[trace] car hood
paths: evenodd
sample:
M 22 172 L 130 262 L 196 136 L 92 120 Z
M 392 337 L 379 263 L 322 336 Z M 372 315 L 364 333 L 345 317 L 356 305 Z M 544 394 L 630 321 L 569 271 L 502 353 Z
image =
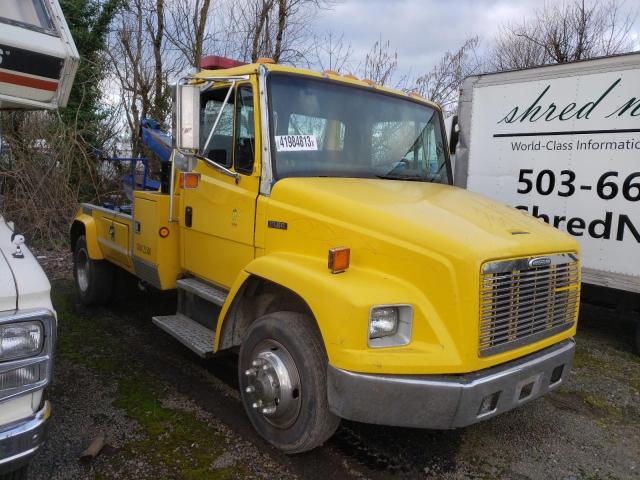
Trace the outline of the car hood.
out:
M 14 250 L 11 240 L 12 230 L 0 215 L 0 312 L 19 309 L 42 308 L 52 309 L 50 298 L 50 284 L 40 265 L 27 247 L 23 244 L 22 249 L 25 258 L 14 258 L 12 254 Z

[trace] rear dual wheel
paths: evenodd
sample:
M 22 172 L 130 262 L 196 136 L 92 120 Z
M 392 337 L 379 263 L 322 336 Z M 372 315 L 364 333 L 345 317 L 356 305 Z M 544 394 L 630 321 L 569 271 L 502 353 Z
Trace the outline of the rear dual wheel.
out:
M 74 250 L 73 263 L 73 271 L 76 289 L 80 302 L 85 305 L 100 305 L 106 303 L 110 298 L 112 293 L 114 269 L 111 264 L 103 260 L 92 260 L 89 255 L 85 236 L 80 236 L 76 242 Z
M 239 369 L 239 381 L 243 403 L 252 424 L 259 434 L 276 447 L 287 453 L 298 453 L 310 450 L 324 443 L 337 429 L 340 419 L 329 410 L 327 396 L 327 359 L 319 333 L 308 316 L 297 312 L 278 312 L 263 316 L 251 325 L 246 334 L 240 350 Z

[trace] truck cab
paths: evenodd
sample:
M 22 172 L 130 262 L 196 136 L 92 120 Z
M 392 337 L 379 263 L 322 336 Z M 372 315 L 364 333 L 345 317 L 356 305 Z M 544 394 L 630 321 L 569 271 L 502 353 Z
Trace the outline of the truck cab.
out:
M 389 425 L 443 429 L 464 427 L 526 403 L 563 384 L 571 368 L 579 300 L 579 263 L 577 243 L 566 235 L 514 209 L 452 186 L 451 168 L 440 107 L 425 99 L 334 72 L 316 72 L 263 62 L 201 72 L 181 80 L 176 91 L 176 139 L 168 191 L 135 191 L 132 207 L 81 204 L 71 229 L 77 291 L 84 303 L 108 302 L 115 269 L 124 269 L 158 290 L 178 290 L 178 310 L 175 315 L 154 317 L 154 323 L 204 358 L 229 349 L 239 352 L 238 372 L 243 403 L 254 428 L 268 441 L 289 454 L 309 450 L 323 443 L 337 428 L 340 418 Z

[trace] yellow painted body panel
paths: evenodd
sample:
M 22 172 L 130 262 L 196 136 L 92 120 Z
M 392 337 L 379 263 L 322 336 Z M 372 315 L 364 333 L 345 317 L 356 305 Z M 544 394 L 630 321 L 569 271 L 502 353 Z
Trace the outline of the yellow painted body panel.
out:
M 176 180 L 174 224 L 164 223 L 168 217 L 168 195 L 138 191 L 135 195 L 134 220 L 140 223 L 140 233 L 132 223 L 115 226 L 115 239 L 109 243 L 109 221 L 100 211 L 76 217 L 87 225 L 95 222 L 95 234 L 104 257 L 131 271 L 132 255 L 119 257 L 121 247 L 131 249 L 138 259 L 157 269 L 163 288 L 173 288 L 179 275 L 190 274 L 231 290 L 217 322 L 217 340 L 234 297 L 249 276 L 265 278 L 297 293 L 307 302 L 319 326 L 332 366 L 356 372 L 403 374 L 449 374 L 475 371 L 516 359 L 574 335 L 575 327 L 549 338 L 496 355 L 484 357 L 478 356 L 480 275 L 482 264 L 489 261 L 579 251 L 575 239 L 521 212 L 467 191 L 445 185 L 407 181 L 335 178 L 289 178 L 276 181 L 269 196 L 258 195 L 262 156 L 257 153 L 253 172 L 237 181 L 200 160 L 194 170 L 201 175 L 197 189 L 181 190 Z M 375 304 L 412 304 L 414 315 L 411 342 L 406 346 L 372 349 L 367 344 L 369 310 Z M 326 266 L 329 248 L 344 246 L 351 248 L 351 264 L 346 272 L 332 275 Z M 249 75 L 257 99 L 256 64 L 200 74 L 204 76 Z M 270 64 L 268 70 L 317 76 L 322 74 Z M 261 152 L 259 104 L 255 105 L 256 152 Z M 171 231 L 169 239 L 159 239 L 155 231 L 165 224 Z M 362 86 L 366 83 L 330 74 L 332 80 Z M 268 228 L 269 220 L 288 225 L 286 229 Z M 188 206 L 192 213 L 191 227 L 184 222 Z M 128 227 L 134 246 L 123 239 Z M 407 95 L 387 88 L 375 87 L 397 95 Z
M 96 227 L 96 232 L 97 242 L 104 258 L 112 262 L 122 268 L 133 273 L 133 265 L 129 253 L 129 249 L 131 229 L 131 223 L 122 215 L 118 215 L 105 209 L 95 209 L 94 207 L 92 214 Z
M 458 188 L 436 184 L 382 180 L 326 178 L 290 178 L 277 181 L 269 198 L 259 197 L 267 219 L 287 223 L 287 230 L 265 228 L 264 254 L 246 268 L 249 273 L 272 280 L 297 292 L 307 301 L 318 321 L 332 366 L 353 371 L 384 373 L 456 373 L 474 371 L 517 358 L 574 335 L 576 328 L 528 346 L 484 358 L 478 357 L 479 307 L 479 288 L 481 265 L 487 261 L 563 252 L 578 252 L 577 242 L 567 235 L 519 211 Z M 369 310 L 373 304 L 406 303 L 414 306 L 412 342 L 407 346 L 377 349 L 367 347 L 367 326 Z M 327 268 L 328 249 L 347 245 L 351 250 L 351 266 L 346 272 L 333 275 Z M 527 231 L 530 235 L 512 235 L 512 231 Z
M 169 196 L 154 192 L 135 191 L 134 196 L 134 220 L 137 225 L 134 229 L 132 255 L 150 265 L 155 266 L 160 282 L 160 288 L 164 290 L 175 288 L 176 280 L 182 271 L 179 259 L 180 234 L 178 225 L 174 222 L 169 222 Z M 168 228 L 169 234 L 166 238 L 162 238 L 159 232 L 162 227 Z
M 96 223 L 93 217 L 85 213 L 81 207 L 74 218 L 74 222 L 81 222 L 84 226 L 88 252 L 90 258 L 97 260 L 103 260 L 104 256 L 98 242 Z
M 223 174 L 200 160 L 195 170 L 202 175 L 197 189 L 183 191 L 180 199 L 183 264 L 185 270 L 199 277 L 228 289 L 232 285 L 239 273 L 254 258 L 254 236 L 255 204 L 259 186 L 259 178 L 255 176 L 243 176 L 237 186 L 234 179 Z M 192 208 L 192 227 L 184 227 L 184 212 L 187 207 Z

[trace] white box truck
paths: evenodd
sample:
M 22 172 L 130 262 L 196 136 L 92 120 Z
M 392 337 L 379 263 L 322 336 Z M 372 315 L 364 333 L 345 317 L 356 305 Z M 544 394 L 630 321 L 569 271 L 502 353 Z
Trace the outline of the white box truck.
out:
M 453 119 L 450 137 L 450 148 L 455 154 L 454 180 L 456 185 L 491 197 L 529 213 L 575 236 L 580 241 L 582 252 L 582 279 L 584 283 L 640 293 L 640 52 L 578 62 L 473 76 L 466 79 L 462 87 L 457 118 Z

